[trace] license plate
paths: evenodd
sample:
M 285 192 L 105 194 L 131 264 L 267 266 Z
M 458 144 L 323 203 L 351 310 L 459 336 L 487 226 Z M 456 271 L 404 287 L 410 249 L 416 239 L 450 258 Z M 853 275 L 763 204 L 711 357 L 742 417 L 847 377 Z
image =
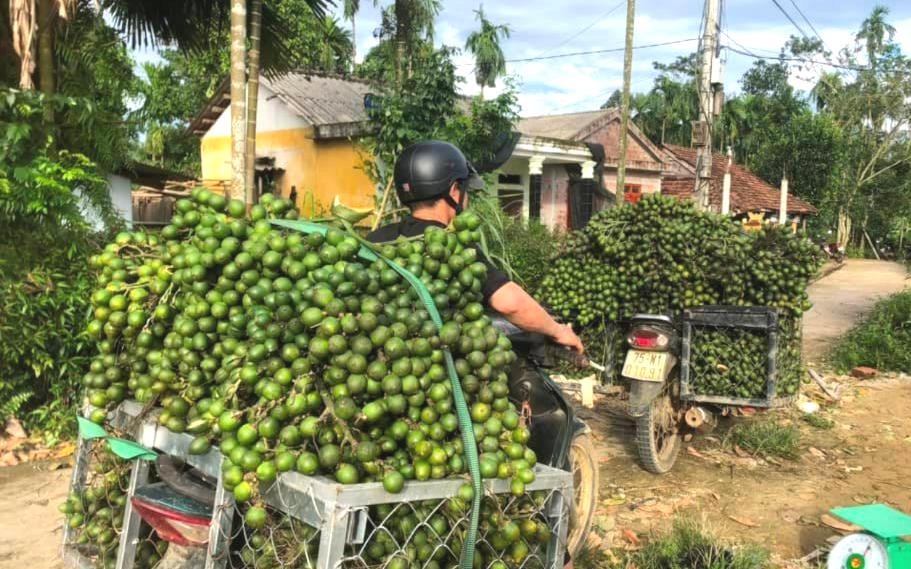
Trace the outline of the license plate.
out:
M 658 352 L 635 350 L 628 350 L 622 372 L 622 375 L 630 379 L 658 382 L 663 382 L 666 378 L 668 373 L 675 363 L 673 355 L 667 352 Z

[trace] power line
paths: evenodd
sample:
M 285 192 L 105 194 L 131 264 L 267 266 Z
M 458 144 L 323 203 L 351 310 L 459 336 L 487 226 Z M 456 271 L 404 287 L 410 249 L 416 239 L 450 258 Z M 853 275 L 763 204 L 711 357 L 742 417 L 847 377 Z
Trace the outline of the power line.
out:
M 757 59 L 768 60 L 796 62 L 809 63 L 828 66 L 843 69 L 859 72 L 870 70 L 865 67 L 846 65 L 824 61 L 815 60 L 795 57 L 787 57 L 782 55 L 776 56 L 768 55 L 762 55 L 749 51 L 735 48 L 729 45 L 723 47 L 732 52 Z
M 505 61 L 508 63 L 514 63 L 538 61 L 586 55 L 591 55 L 607 53 L 620 52 L 624 51 L 624 47 L 574 52 L 544 56 L 514 59 L 509 59 Z M 633 49 L 642 49 L 666 46 L 690 42 L 699 40 L 697 38 L 690 38 L 671 41 L 633 46 Z
M 549 53 L 563 46 L 592 28 L 593 27 L 598 24 L 605 18 L 614 12 L 626 3 L 626 0 L 621 0 L 620 2 L 597 17 L 588 25 L 563 41 L 559 44 L 547 50 L 545 54 Z
M 805 38 L 809 37 L 807 33 L 803 30 L 791 16 L 781 5 L 777 0 L 771 0 L 778 9 Z
M 819 33 L 798 5 L 795 0 L 790 0 L 791 3 L 816 36 L 824 46 L 825 42 L 824 41 Z

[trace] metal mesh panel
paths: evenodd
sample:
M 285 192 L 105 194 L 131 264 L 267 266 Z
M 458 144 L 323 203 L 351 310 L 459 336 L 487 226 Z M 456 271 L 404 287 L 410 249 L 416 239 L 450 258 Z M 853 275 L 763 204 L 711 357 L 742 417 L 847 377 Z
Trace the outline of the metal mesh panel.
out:
M 354 499 L 348 503 L 328 501 L 332 494 L 319 491 L 319 483 L 302 493 L 286 485 L 276 484 L 267 492 L 268 518 L 264 527 L 254 530 L 242 522 L 246 507 L 239 505 L 231 533 L 221 536 L 231 543 L 227 566 L 235 569 L 252 568 L 431 569 L 457 567 L 463 537 L 469 525 L 469 506 L 462 498 L 438 496 L 443 491 L 451 494 L 452 481 L 412 483 L 411 494 L 430 497 L 426 499 L 379 503 L 374 502 L 396 498 L 379 490 L 350 488 Z M 482 501 L 480 530 L 476 547 L 477 566 L 492 569 L 506 568 L 525 569 L 562 567 L 572 489 L 568 473 L 562 473 L 565 485 L 515 496 L 509 493 L 488 493 Z M 294 514 L 309 518 L 314 512 L 320 512 L 312 525 L 295 518 Z
M 125 515 L 130 493 L 130 481 L 135 465 L 114 455 L 103 440 L 80 440 L 76 467 L 69 494 L 65 503 L 65 514 L 63 546 L 64 558 L 71 566 L 85 568 L 103 568 L 119 566 Z M 149 569 L 155 567 L 167 549 L 167 543 L 157 537 L 149 526 L 142 524 L 130 547 L 129 564 L 138 569 Z
M 800 319 L 782 317 L 773 310 L 759 307 L 707 307 L 688 311 L 684 314 L 681 393 L 685 399 L 723 404 L 746 405 L 765 407 L 781 405 L 797 394 L 802 373 Z
M 767 359 L 768 347 L 767 332 L 759 330 L 734 328 L 717 326 L 694 326 L 692 336 L 692 349 L 690 357 L 691 373 L 690 384 L 694 393 L 698 395 L 715 395 L 746 398 L 761 398 L 766 396 L 767 390 L 768 364 Z

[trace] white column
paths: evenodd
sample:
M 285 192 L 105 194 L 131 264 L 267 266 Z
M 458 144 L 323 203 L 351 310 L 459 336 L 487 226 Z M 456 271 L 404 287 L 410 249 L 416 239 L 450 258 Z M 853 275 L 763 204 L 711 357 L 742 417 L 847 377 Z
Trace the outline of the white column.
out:
M 528 165 L 529 175 L 541 175 L 542 173 L 545 157 L 540 155 L 534 155 L 528 158 Z
M 781 179 L 779 214 L 779 224 L 784 225 L 786 224 L 787 220 L 788 192 L 788 180 L 786 176 Z
M 594 169 L 596 162 L 588 160 L 581 163 L 581 177 L 584 179 L 594 179 Z

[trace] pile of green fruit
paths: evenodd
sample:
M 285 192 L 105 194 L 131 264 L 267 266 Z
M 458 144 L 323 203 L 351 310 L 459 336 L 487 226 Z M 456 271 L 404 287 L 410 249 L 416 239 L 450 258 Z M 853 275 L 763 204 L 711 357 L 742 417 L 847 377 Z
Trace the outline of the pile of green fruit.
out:
M 542 284 L 540 297 L 558 313 L 592 332 L 587 336 L 599 344 L 598 336 L 612 323 L 623 322 L 638 313 L 680 315 L 684 309 L 705 305 L 762 306 L 777 309 L 783 319 L 797 320 L 810 306 L 807 291 L 809 281 L 819 269 L 822 259 L 817 247 L 809 240 L 781 226 L 767 225 L 757 232 L 745 232 L 727 216 L 698 211 L 691 202 L 651 194 L 636 203 L 599 211 L 584 228 L 570 235 Z M 750 387 L 737 383 L 728 387 L 734 391 L 750 391 Z M 763 376 L 764 366 L 752 371 L 751 378 Z M 615 342 L 607 350 L 623 347 Z
M 93 261 L 100 273 L 98 290 L 92 296 L 95 313 L 87 331 L 97 342 L 98 352 L 85 379 L 94 422 L 103 422 L 108 409 L 127 398 L 160 406 L 159 422 L 170 430 L 195 435 L 190 452 L 205 453 L 216 444 L 224 456 L 224 483 L 240 504 L 247 503 L 245 522 L 252 529 L 264 527 L 269 520 L 258 487 L 287 471 L 330 476 L 345 484 L 380 480 L 388 492 L 400 492 L 405 482 L 466 475 L 467 465 L 443 350 L 450 350 L 470 412 L 483 477 L 511 479 L 512 492 L 519 497 L 534 478 L 535 453 L 527 447 L 529 432 L 508 397 L 507 369 L 515 359 L 509 340 L 493 327 L 480 302 L 486 267 L 477 257 L 479 217 L 468 211 L 454 219 L 454 232 L 431 227 L 418 239 L 403 239 L 379 247 L 380 260 L 368 261 L 358 255 L 363 243 L 353 233 L 336 226 L 325 232 L 300 233 L 274 225 L 271 219 L 295 219 L 298 213 L 290 202 L 267 195 L 247 213 L 243 203 L 200 190 L 177 202 L 173 221 L 157 235 L 138 231 L 121 234 Z M 393 260 L 421 279 L 444 323 L 438 329 L 416 289 L 386 262 Z
M 96 567 L 107 569 L 115 567 L 121 529 L 127 497 L 126 492 L 129 480 L 130 464 L 113 454 L 104 443 L 100 442 L 92 449 L 88 479 L 82 489 L 70 493 L 65 501 L 59 505 L 60 512 L 64 514 L 74 539 L 73 544 L 90 557 L 96 559 Z M 148 535 L 137 547 L 134 567 L 138 569 L 151 569 L 157 564 L 166 550 L 167 542 Z

